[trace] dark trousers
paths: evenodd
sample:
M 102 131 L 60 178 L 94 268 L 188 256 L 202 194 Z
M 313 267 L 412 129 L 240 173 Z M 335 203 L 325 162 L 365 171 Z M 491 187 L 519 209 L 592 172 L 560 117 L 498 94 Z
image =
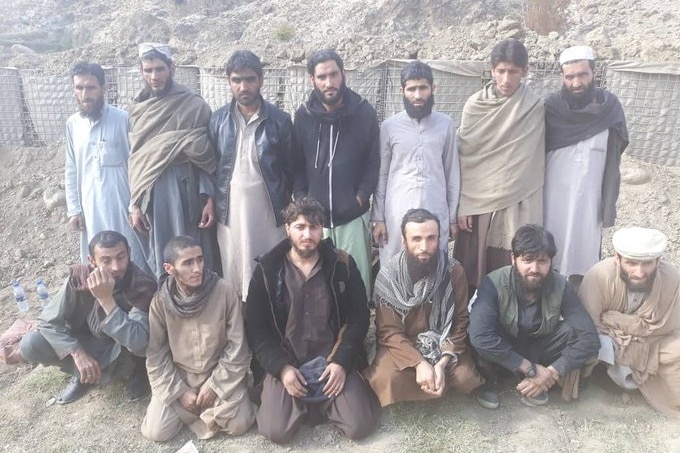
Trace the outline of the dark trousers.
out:
M 21 340 L 20 345 L 21 356 L 27 361 L 34 363 L 39 363 L 45 366 L 59 366 L 62 372 L 80 377 L 72 357 L 68 355 L 62 359 L 59 358 L 50 344 L 38 330 L 34 330 L 25 335 Z M 101 364 L 104 356 L 109 354 L 110 342 L 106 341 L 94 341 L 95 337 L 87 334 L 87 338 L 82 338 L 81 344 L 84 350 Z M 145 364 L 146 358 L 129 353 L 128 355 L 131 359 L 134 365 L 135 370 L 146 371 Z M 125 347 L 120 350 L 126 351 Z
M 289 395 L 280 381 L 269 374 L 264 379 L 260 407 L 257 413 L 258 431 L 270 440 L 276 443 L 288 443 L 304 422 L 315 424 L 327 421 L 331 422 L 347 437 L 351 439 L 360 439 L 370 434 L 376 427 L 379 420 L 380 410 L 379 405 L 369 385 L 358 372 L 354 371 L 348 374 L 343 391 L 336 397 L 324 402 L 316 403 L 305 403 Z
M 560 322 L 555 330 L 551 333 L 540 337 L 518 338 L 513 338 L 505 335 L 504 339 L 513 346 L 513 350 L 531 362 L 540 364 L 544 366 L 549 366 L 560 357 L 562 353 L 569 345 L 578 340 L 574 329 L 564 322 Z M 515 372 L 515 370 L 510 369 L 505 361 L 506 357 L 496 357 L 479 350 L 475 349 L 475 356 L 478 362 L 479 369 L 487 381 L 496 382 L 498 377 L 499 372 L 498 367 L 504 368 L 511 372 Z

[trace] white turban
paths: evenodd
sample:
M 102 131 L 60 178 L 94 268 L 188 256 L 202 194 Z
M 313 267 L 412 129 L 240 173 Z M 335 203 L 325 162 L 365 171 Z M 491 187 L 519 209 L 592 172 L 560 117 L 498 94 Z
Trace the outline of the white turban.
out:
M 560 65 L 562 65 L 568 62 L 582 60 L 588 60 L 595 61 L 595 56 L 594 52 L 592 48 L 587 46 L 574 46 L 568 48 L 561 53 L 559 61 Z
M 151 43 L 147 42 L 143 43 L 138 46 L 138 54 L 140 59 L 147 53 L 154 50 L 158 52 L 170 60 L 172 59 L 172 53 L 170 48 L 167 44 L 157 43 Z
M 659 257 L 665 252 L 667 245 L 667 238 L 665 234 L 660 231 L 653 229 L 639 227 L 621 228 L 613 234 L 612 240 L 613 246 L 616 252 L 623 258 L 640 261 L 651 260 Z

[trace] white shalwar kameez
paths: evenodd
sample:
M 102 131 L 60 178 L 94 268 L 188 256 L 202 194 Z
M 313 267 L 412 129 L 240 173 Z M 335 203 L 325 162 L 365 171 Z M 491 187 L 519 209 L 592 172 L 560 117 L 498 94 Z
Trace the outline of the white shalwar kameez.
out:
M 255 133 L 260 122 L 259 111 L 247 122 L 235 106 L 234 115 L 239 125 L 232 177 L 230 184 L 227 225 L 217 223 L 217 239 L 220 247 L 224 279 L 228 281 L 234 292 L 231 296 L 246 301 L 248 288 L 255 265 L 255 258 L 269 251 L 284 238 L 286 234 L 283 225 L 277 226 L 271 203 L 259 164 L 258 153 L 255 142 Z
M 600 260 L 602 216 L 601 212 L 602 186 L 606 156 L 609 130 L 607 129 L 586 140 L 549 152 L 546 157 L 546 164 L 544 194 L 544 228 L 553 234 L 558 252 L 553 260 L 553 267 L 566 277 L 576 273 L 582 275 Z
M 66 139 L 65 190 L 68 217 L 82 214 L 86 229 L 82 231 L 80 244 L 81 262 L 87 264 L 89 241 L 98 233 L 104 230 L 112 230 L 123 234 L 128 240 L 132 253 L 132 260 L 144 271 L 151 274 L 142 251 L 141 243 L 128 222 L 128 210 L 130 199 L 130 192 L 128 178 L 128 157 L 130 148 L 128 138 L 128 113 L 106 104 L 102 107 L 101 117 L 94 121 L 75 112 L 66 122 Z

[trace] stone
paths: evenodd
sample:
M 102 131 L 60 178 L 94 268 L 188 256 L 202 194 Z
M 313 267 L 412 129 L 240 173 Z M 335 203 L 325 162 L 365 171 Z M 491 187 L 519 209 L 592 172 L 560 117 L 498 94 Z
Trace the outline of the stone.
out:
M 651 180 L 651 174 L 647 169 L 638 167 L 636 168 L 623 167 L 621 170 L 621 182 L 625 184 L 634 185 L 639 185 L 647 183 Z
M 21 185 L 18 191 L 18 194 L 21 199 L 25 198 L 29 196 L 31 192 L 31 187 L 27 185 Z
M 66 199 L 64 191 L 56 191 L 50 195 L 46 190 L 43 194 L 43 201 L 47 210 L 51 211 L 59 206 L 66 206 Z
M 290 60 L 295 63 L 301 63 L 306 58 L 306 54 L 304 50 L 303 50 L 299 52 L 301 53 L 295 54 L 293 54 L 290 56 Z
M 10 50 L 11 50 L 13 54 L 17 55 L 24 54 L 35 54 L 36 52 L 28 46 L 20 44 L 15 44 L 11 46 Z
M 482 43 L 478 40 L 473 38 L 469 40 L 468 39 L 468 44 L 471 48 L 475 50 L 479 50 L 482 46 Z
M 497 28 L 498 32 L 503 32 L 513 30 L 522 30 L 522 25 L 519 21 L 512 19 L 504 18 L 499 24 Z

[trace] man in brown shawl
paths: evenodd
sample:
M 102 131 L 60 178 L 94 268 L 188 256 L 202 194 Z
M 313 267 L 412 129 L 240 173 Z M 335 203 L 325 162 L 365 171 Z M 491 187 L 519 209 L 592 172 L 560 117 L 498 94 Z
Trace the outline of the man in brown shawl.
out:
M 637 388 L 654 408 L 670 416 L 680 417 L 680 273 L 676 267 L 660 258 L 667 246 L 667 237 L 658 230 L 636 227 L 619 229 L 612 237 L 615 256 L 604 260 L 592 267 L 585 275 L 579 290 L 580 297 L 586 309 L 592 317 L 600 335 L 601 348 L 599 356 L 600 360 L 608 364 L 608 373 L 614 382 L 627 389 Z
M 125 349 L 133 354 L 134 370 L 128 385 L 128 396 L 131 401 L 136 401 L 150 392 L 144 362 L 144 357 L 149 338 L 148 312 L 151 299 L 156 290 L 155 280 L 130 261 L 130 250 L 127 240 L 122 234 L 112 231 L 102 231 L 94 236 L 89 244 L 90 266 L 78 264 L 71 267 L 69 277 L 63 287 L 50 301 L 39 316 L 37 329 L 25 335 L 20 342 L 21 355 L 24 360 L 45 365 L 59 365 L 63 371 L 72 375 L 70 382 L 56 403 L 66 404 L 81 398 L 93 384 L 105 382 L 110 375 L 111 366 Z
M 246 379 L 250 357 L 245 335 L 240 301 L 230 297 L 229 284 L 203 265 L 203 252 L 198 242 L 189 236 L 179 236 L 170 240 L 164 250 L 164 268 L 167 273 L 161 279 L 160 288 L 151 304 L 149 319 L 151 333 L 147 353 L 147 364 L 152 390 L 152 396 L 141 429 L 143 436 L 155 441 L 167 441 L 174 437 L 186 425 L 201 439 L 207 439 L 222 431 L 232 435 L 240 435 L 248 431 L 255 419 L 255 408 L 248 398 Z
M 206 251 L 206 261 L 211 268 L 220 261 L 214 261 L 212 252 L 215 248 L 214 228 L 213 185 L 211 180 L 216 168 L 216 155 L 207 135 L 211 112 L 206 102 L 198 95 L 173 80 L 175 68 L 168 45 L 145 43 L 140 45 L 139 52 L 145 87 L 135 99 L 130 109 L 130 143 L 129 174 L 131 195 L 130 208 L 130 222 L 137 231 L 146 235 L 145 253 L 149 267 L 159 276 L 163 270 L 162 251 L 168 240 L 178 235 L 189 235 L 200 240 Z
M 464 107 L 458 134 L 461 175 L 461 192 L 458 210 L 458 234 L 453 255 L 463 264 L 470 287 L 477 287 L 486 273 L 510 263 L 510 242 L 515 232 L 522 224 L 542 224 L 542 191 L 544 176 L 544 101 L 521 81 L 528 71 L 528 54 L 524 46 L 516 39 L 507 39 L 496 44 L 491 53 L 492 75 L 494 80 L 468 99 Z
M 484 382 L 477 370 L 467 345 L 468 309 L 468 289 L 463 268 L 457 261 L 449 261 L 445 252 L 439 248 L 440 230 L 439 218 L 425 209 L 410 209 L 405 215 L 401 223 L 403 249 L 380 269 L 375 285 L 377 354 L 374 361 L 364 374 L 383 406 L 404 401 L 422 400 L 441 397 L 449 387 L 468 394 Z

